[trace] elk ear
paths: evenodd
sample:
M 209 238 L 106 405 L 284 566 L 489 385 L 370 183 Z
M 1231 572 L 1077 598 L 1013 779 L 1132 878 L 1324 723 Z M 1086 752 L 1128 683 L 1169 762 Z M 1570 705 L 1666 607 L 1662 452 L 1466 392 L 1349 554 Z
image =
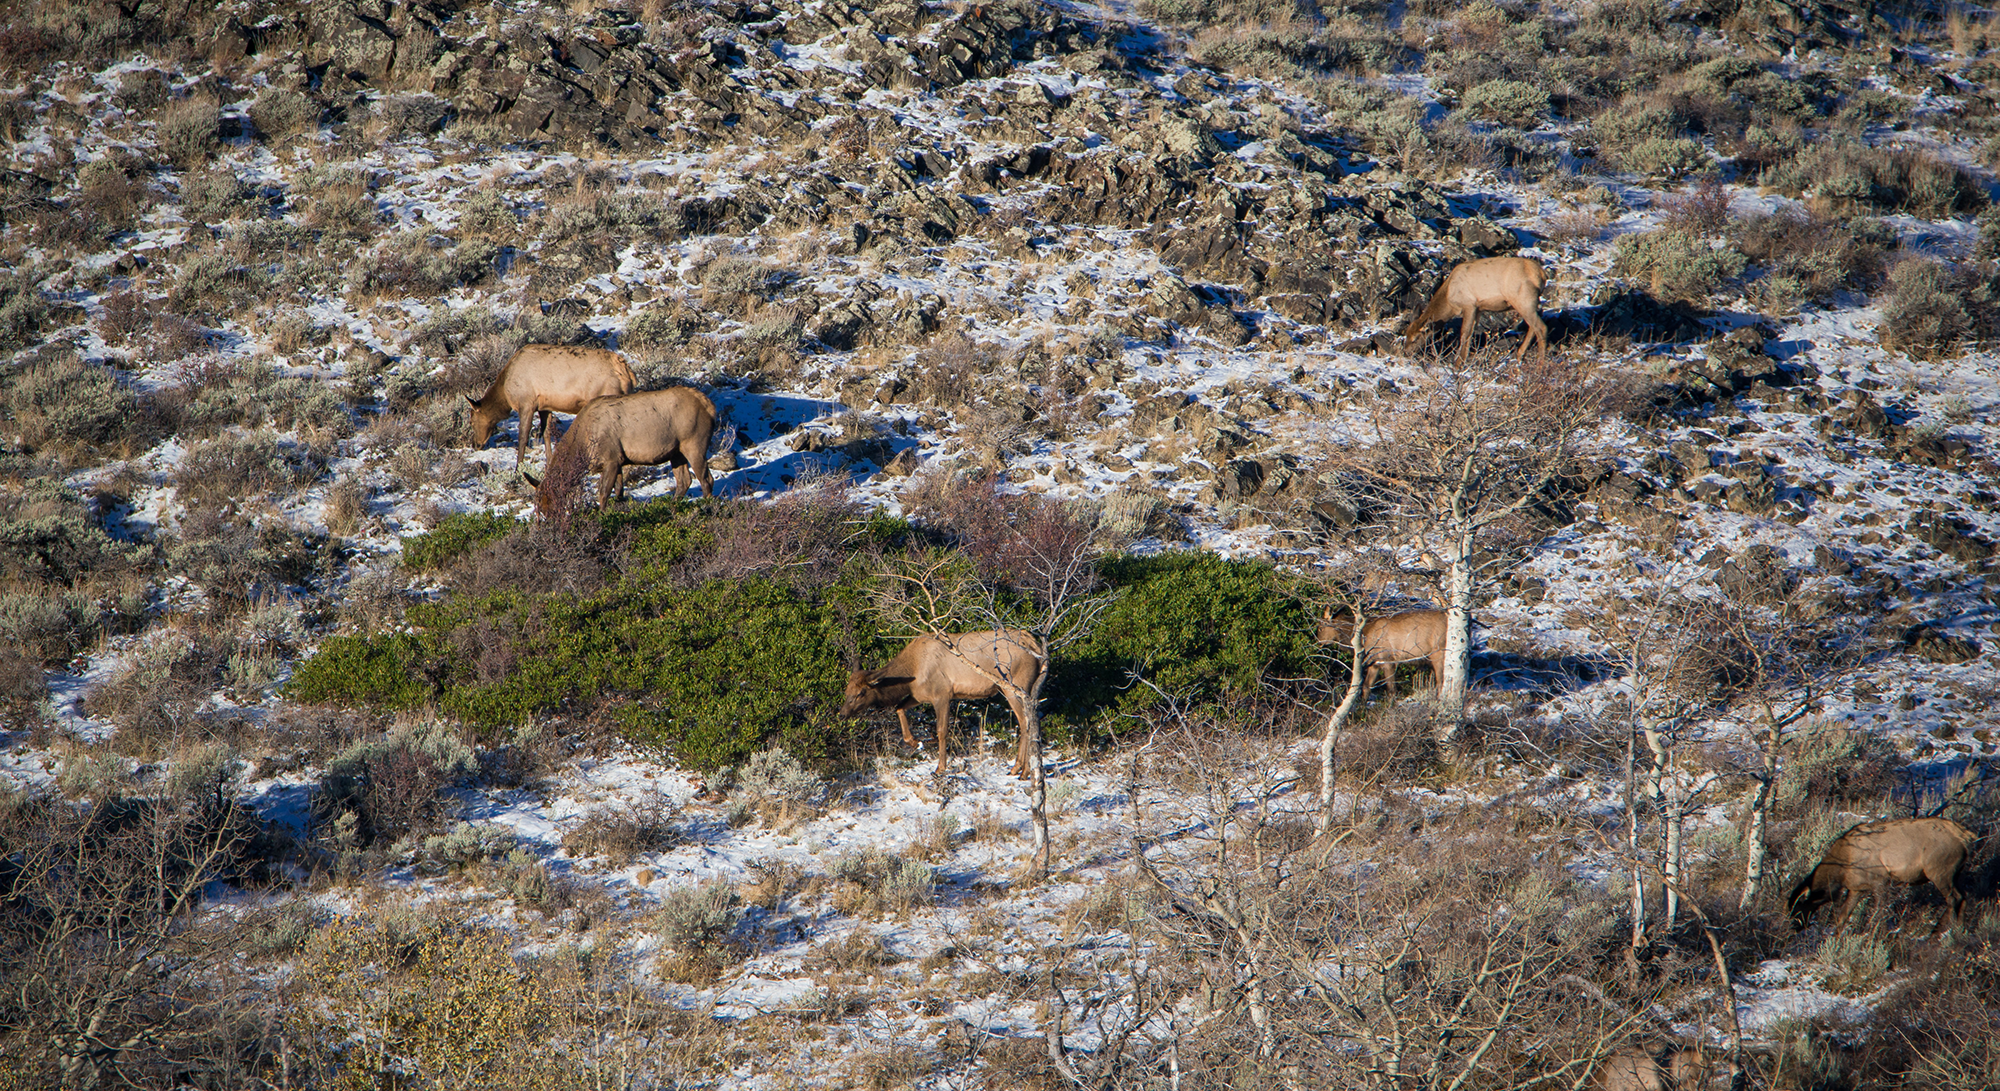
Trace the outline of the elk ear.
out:
M 469 395 L 464 395 L 467 402 L 474 407 L 478 407 L 480 403 L 479 400 Z
M 539 488 L 542 481 L 530 473 L 523 471 L 521 475 L 526 482 L 533 488 Z

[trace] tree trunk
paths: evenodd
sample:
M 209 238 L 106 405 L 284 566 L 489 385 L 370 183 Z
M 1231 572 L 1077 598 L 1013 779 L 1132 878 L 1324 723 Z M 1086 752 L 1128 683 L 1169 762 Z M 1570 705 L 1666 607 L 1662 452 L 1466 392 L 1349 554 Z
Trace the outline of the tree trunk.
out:
M 1745 885 L 1739 903 L 1739 908 L 1749 908 L 1758 895 L 1763 876 L 1767 853 L 1766 841 L 1769 809 L 1774 796 L 1775 762 L 1770 760 L 1773 755 L 1767 754 L 1766 766 L 1755 787 L 1749 804 L 1745 837 L 1746 857 Z
M 1627 817 L 1627 848 L 1630 870 L 1630 886 L 1631 937 L 1626 957 L 1628 970 L 1636 983 L 1640 970 L 1639 957 L 1648 945 L 1647 922 L 1644 881 L 1644 862 L 1641 837 L 1641 821 L 1638 809 L 1638 792 L 1636 762 L 1636 731 L 1628 734 L 1625 760 L 1625 798 Z
M 1022 705 L 1026 712 L 1026 722 L 1020 724 L 1022 752 L 1028 756 L 1029 798 L 1033 830 L 1032 847 L 1037 877 L 1047 877 L 1051 866 L 1051 848 L 1047 807 L 1047 790 L 1038 707 L 1040 687 L 1046 674 L 1045 670 L 1037 676 L 1033 689 L 1023 694 Z M 1043 663 L 1048 662 L 1044 652 Z
M 1335 777 L 1334 760 L 1334 742 L 1360 700 L 1367 672 L 1362 646 L 1362 631 L 1366 620 L 1358 608 L 1353 610 L 1353 624 L 1350 647 L 1352 657 L 1349 683 L 1341 703 L 1329 718 L 1321 742 L 1319 755 L 1321 774 L 1319 828 L 1323 833 L 1331 827 Z
M 1448 595 L 1446 641 L 1443 670 L 1437 679 L 1438 699 L 1438 740 L 1441 745 L 1449 745 L 1455 740 L 1464 718 L 1469 673 L 1470 617 L 1473 583 L 1471 563 L 1471 537 L 1469 528 L 1453 541 L 1448 560 Z

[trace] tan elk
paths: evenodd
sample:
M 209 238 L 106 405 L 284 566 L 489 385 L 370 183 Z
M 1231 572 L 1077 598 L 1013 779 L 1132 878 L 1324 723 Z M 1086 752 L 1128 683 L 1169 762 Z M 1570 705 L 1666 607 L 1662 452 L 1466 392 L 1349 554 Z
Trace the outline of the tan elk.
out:
M 1461 263 L 1450 270 L 1428 304 L 1405 331 L 1405 351 L 1412 354 L 1427 340 L 1432 324 L 1455 316 L 1461 319 L 1458 365 L 1465 365 L 1478 312 L 1512 310 L 1524 320 L 1528 332 L 1515 356 L 1518 363 L 1531 343 L 1539 344 L 1539 361 L 1547 363 L 1547 328 L 1539 314 L 1539 299 L 1548 279 L 1544 266 L 1535 259 L 1509 256 L 1479 259 Z
M 551 453 L 553 437 L 548 428 L 552 413 L 578 414 L 593 398 L 630 393 L 637 386 L 634 374 L 622 355 L 608 350 L 571 346 L 531 344 L 516 350 L 481 399 L 471 398 L 471 432 L 475 447 L 485 447 L 503 419 L 518 412 L 520 421 L 516 465 L 525 459 L 534 419 L 538 413 L 545 442 L 545 458 Z
M 1438 609 L 1420 609 L 1370 619 L 1361 626 L 1361 648 L 1366 671 L 1362 693 L 1364 697 L 1371 691 L 1378 676 L 1387 681 L 1390 698 L 1395 696 L 1394 670 L 1397 663 L 1427 661 L 1435 683 L 1443 677 L 1447 613 Z M 1345 607 L 1338 615 L 1328 606 L 1320 620 L 1317 637 L 1319 644 L 1352 644 L 1354 613 Z
M 906 743 L 917 749 L 906 710 L 921 702 L 932 705 L 937 719 L 936 741 L 940 774 L 946 767 L 948 727 L 953 700 L 981 700 L 1003 695 L 1016 719 L 1019 738 L 1014 775 L 1027 776 L 1032 761 L 1028 714 L 1020 701 L 1033 691 L 1044 664 L 1039 641 L 1027 631 L 1014 629 L 978 631 L 953 635 L 933 634 L 916 637 L 882 668 L 851 672 L 840 714 L 849 717 L 873 708 L 895 709 Z
M 1700 1048 L 1677 1048 L 1668 1050 L 1662 1055 L 1633 1045 L 1617 1051 L 1605 1058 L 1591 1078 L 1590 1085 L 1596 1091 L 1698 1091 L 1709 1086 L 1718 1074 L 1734 1075 L 1735 1065 L 1725 1060 L 1720 1063 Z
M 522 475 L 537 489 L 536 506 L 545 513 L 554 509 L 558 499 L 554 491 L 577 480 L 558 481 L 572 464 L 582 464 L 584 474 L 593 469 L 599 472 L 598 507 L 607 507 L 614 493 L 621 502 L 624 498 L 623 472 L 626 466 L 671 464 L 675 474 L 675 498 L 686 497 L 692 478 L 698 478 L 706 496 L 714 497 L 714 485 L 707 461 L 707 450 L 718 415 L 709 397 L 689 386 L 598 398 L 583 406 L 551 457 L 547 476 L 539 481 L 529 474 Z
M 1976 836 L 1960 824 L 1944 818 L 1903 818 L 1863 823 L 1846 831 L 1827 849 L 1820 863 L 1792 889 L 1786 900 L 1795 929 L 1804 931 L 1818 907 L 1841 893 L 1842 897 L 1834 928 L 1835 935 L 1841 934 L 1856 903 L 1865 896 L 1876 899 L 1871 913 L 1880 911 L 1882 890 L 1892 883 L 1914 886 L 1927 881 L 1945 898 L 1949 912 L 1940 916 L 1939 929 L 1949 920 L 1952 927 L 1960 925 L 1964 897 L 1955 884 L 1957 875 Z

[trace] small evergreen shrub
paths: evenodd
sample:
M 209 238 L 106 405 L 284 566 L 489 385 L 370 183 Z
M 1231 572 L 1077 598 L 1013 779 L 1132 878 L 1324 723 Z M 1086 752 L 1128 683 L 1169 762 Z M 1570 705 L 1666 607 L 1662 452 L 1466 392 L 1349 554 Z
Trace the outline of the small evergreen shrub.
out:
M 1103 578 L 1117 590 L 1117 599 L 1102 613 L 1088 638 L 1058 653 L 1045 692 L 1045 725 L 1053 729 L 1149 707 L 1160 699 L 1152 688 L 1131 682 L 1134 673 L 1175 696 L 1205 702 L 1249 694 L 1270 677 L 1300 677 L 1316 673 L 1312 618 L 1277 570 L 1260 563 L 1228 560 L 1206 552 L 1116 558 L 1102 565 Z
M 390 709 L 417 708 L 432 696 L 433 689 L 420 673 L 423 661 L 422 642 L 410 633 L 394 633 L 371 637 L 347 636 L 328 638 L 316 653 L 298 666 L 283 692 L 290 698 L 308 703 L 329 703 Z
M 464 512 L 448 515 L 428 531 L 401 539 L 404 566 L 415 571 L 437 571 L 485 544 L 503 537 L 517 529 L 521 523 L 511 515 L 494 512 Z

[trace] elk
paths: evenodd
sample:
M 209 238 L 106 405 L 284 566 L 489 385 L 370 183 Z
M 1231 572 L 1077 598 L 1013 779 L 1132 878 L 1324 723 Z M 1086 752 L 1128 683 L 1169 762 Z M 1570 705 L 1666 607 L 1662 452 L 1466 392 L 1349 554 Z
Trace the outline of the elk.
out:
M 1720 1070 L 1733 1076 L 1736 1065 L 1726 1062 L 1718 1066 L 1715 1059 L 1699 1048 L 1675 1048 L 1660 1055 L 1637 1046 L 1629 1046 L 1607 1056 L 1592 1076 L 1589 1086 L 1597 1091 L 1696 1091 L 1709 1086 Z
M 1539 361 L 1547 363 L 1547 327 L 1538 313 L 1539 300 L 1547 280 L 1546 268 L 1535 259 L 1509 256 L 1479 259 L 1460 263 L 1450 270 L 1425 308 L 1405 331 L 1406 354 L 1413 354 L 1424 343 L 1433 323 L 1459 315 L 1461 319 L 1458 365 L 1463 368 L 1468 358 L 1473 330 L 1478 312 L 1512 310 L 1524 320 L 1528 332 L 1516 354 L 1516 362 L 1523 358 L 1531 342 L 1539 345 Z
M 940 775 L 946 767 L 948 729 L 952 702 L 1004 696 L 1017 721 L 1019 739 L 1014 775 L 1027 776 L 1032 759 L 1028 709 L 1021 703 L 1033 693 L 1044 664 L 1040 642 L 1025 630 L 1011 629 L 949 634 L 930 634 L 916 637 L 881 669 L 852 671 L 839 714 L 850 717 L 869 709 L 888 708 L 896 711 L 906 744 L 920 749 L 912 734 L 907 710 L 920 702 L 932 705 L 937 719 L 936 740 Z
M 714 485 L 707 461 L 707 450 L 718 414 L 710 398 L 689 386 L 597 398 L 582 407 L 550 459 L 550 471 L 542 481 L 524 473 L 524 478 L 537 489 L 536 507 L 546 513 L 556 507 L 559 474 L 555 468 L 580 461 L 599 472 L 598 501 L 600 508 L 607 507 L 614 493 L 622 503 L 624 496 L 623 470 L 629 465 L 672 464 L 675 474 L 675 499 L 686 497 L 693 477 L 698 477 L 706 496 L 714 497 Z
M 1872 913 L 1880 910 L 1882 889 L 1892 883 L 1915 885 L 1928 881 L 1946 900 L 1948 912 L 1940 917 L 1939 928 L 1948 920 L 1955 929 L 1961 922 L 1964 897 L 1956 885 L 1956 877 L 1977 835 L 1956 822 L 1941 818 L 1906 818 L 1862 823 L 1846 831 L 1827 849 L 1820 863 L 1792 889 L 1786 900 L 1795 930 L 1804 931 L 1818 907 L 1841 892 L 1842 898 L 1833 933 L 1840 936 L 1858 899 L 1874 897 Z
M 474 447 L 485 447 L 503 419 L 518 412 L 520 421 L 516 467 L 525 459 L 535 415 L 539 413 L 545 444 L 545 458 L 551 455 L 553 437 L 548 424 L 552 413 L 578 414 L 587 403 L 599 397 L 631 393 L 637 384 L 634 374 L 622 356 L 609 350 L 569 346 L 526 344 L 513 354 L 481 398 L 466 397 L 471 406 L 470 422 Z
M 1446 612 L 1438 609 L 1420 609 L 1370 619 L 1362 625 L 1361 639 L 1366 672 L 1362 694 L 1371 692 L 1378 676 L 1387 681 L 1390 698 L 1395 696 L 1394 668 L 1403 662 L 1428 661 L 1434 682 L 1442 677 L 1446 642 Z M 1329 607 L 1322 613 L 1316 638 L 1320 644 L 1349 644 L 1353 637 L 1354 613 L 1344 606 L 1339 616 Z

